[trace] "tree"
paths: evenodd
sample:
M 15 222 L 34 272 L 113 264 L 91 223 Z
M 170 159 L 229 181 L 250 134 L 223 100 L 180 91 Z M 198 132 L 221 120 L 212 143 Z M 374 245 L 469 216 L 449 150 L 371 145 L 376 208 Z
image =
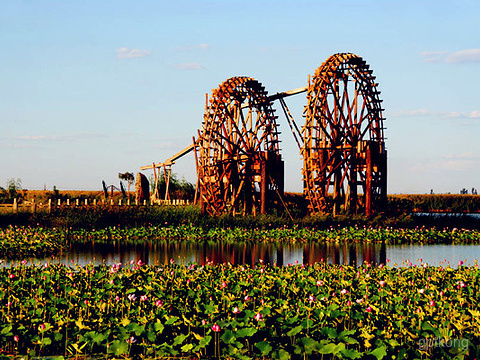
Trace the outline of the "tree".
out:
M 194 185 L 186 180 L 185 179 L 179 180 L 177 174 L 172 172 L 170 175 L 169 190 L 169 194 L 171 199 L 180 199 L 193 201 L 195 194 L 195 185 Z M 162 169 L 159 173 L 159 177 L 157 187 L 159 196 L 162 200 L 164 198 L 166 190 L 166 186 L 165 175 Z M 152 175 L 149 180 L 151 188 L 153 194 L 155 190 L 155 181 L 153 175 Z

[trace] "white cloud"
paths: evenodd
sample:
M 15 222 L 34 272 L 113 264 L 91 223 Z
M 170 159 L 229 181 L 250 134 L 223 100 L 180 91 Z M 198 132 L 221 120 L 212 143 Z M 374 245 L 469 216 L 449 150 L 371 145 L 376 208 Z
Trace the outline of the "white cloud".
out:
M 210 48 L 210 44 L 206 43 L 200 43 L 202 44 L 192 45 L 179 46 L 175 49 L 181 51 L 190 51 L 198 49 L 204 50 L 208 50 Z
M 424 62 L 435 62 L 458 63 L 480 63 L 480 49 L 466 49 L 455 52 L 439 51 L 425 51 L 420 54 Z
M 446 157 L 448 159 L 470 159 L 475 158 L 475 153 L 473 152 L 466 152 L 468 153 L 456 154 L 447 154 Z
M 36 142 L 68 141 L 103 138 L 107 137 L 107 135 L 99 133 L 77 133 L 79 134 L 61 135 L 60 136 L 54 135 L 25 135 L 19 136 L 14 139 L 18 140 Z
M 445 58 L 448 54 L 448 52 L 442 51 L 436 51 L 438 52 L 432 51 L 424 51 L 420 54 L 422 57 L 424 62 L 439 62 L 444 61 Z
M 411 168 L 411 171 L 425 173 L 434 172 L 434 173 L 457 172 L 465 172 L 475 170 L 478 166 L 479 160 L 477 156 L 472 152 L 457 154 L 448 154 L 443 157 L 437 161 L 421 165 L 418 165 Z
M 470 114 L 470 118 L 480 118 L 480 111 L 478 110 L 474 110 L 476 111 L 472 111 Z
M 446 62 L 453 63 L 459 63 L 476 62 L 480 62 L 480 49 L 466 49 L 453 53 L 449 54 L 446 58 Z
M 25 140 L 56 140 L 57 138 L 57 136 L 38 135 L 22 135 L 24 136 L 19 136 L 18 139 Z
M 121 47 L 123 48 L 117 48 L 116 51 L 117 57 L 118 59 L 137 58 L 141 58 L 149 56 L 152 53 L 148 50 L 132 49 L 130 49 L 126 47 Z
M 178 70 L 186 71 L 190 71 L 205 70 L 205 67 L 199 63 L 178 63 L 180 64 L 175 64 L 175 68 Z
M 480 119 L 480 110 L 475 110 L 470 112 L 448 111 L 438 111 L 426 109 L 413 109 L 409 110 L 402 110 L 395 112 L 388 113 L 388 117 L 433 117 L 445 119 Z

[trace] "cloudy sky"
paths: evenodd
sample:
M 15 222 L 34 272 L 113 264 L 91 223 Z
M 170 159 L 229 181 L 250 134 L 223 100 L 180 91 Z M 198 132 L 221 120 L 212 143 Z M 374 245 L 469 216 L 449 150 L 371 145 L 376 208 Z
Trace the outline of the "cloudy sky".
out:
M 480 3 L 476 1 L 319 1 L 247 0 L 185 1 L 139 0 L 135 1 L 3 0 L 0 16 L 0 186 L 5 187 L 10 178 L 19 178 L 26 189 L 76 189 L 101 190 L 101 180 L 118 185 L 118 172 L 138 172 L 140 166 L 164 160 L 190 144 L 201 125 L 206 94 L 229 77 L 244 75 L 257 78 L 271 94 L 305 86 L 309 75 L 330 55 L 340 52 L 353 52 L 364 58 L 371 66 L 378 81 L 385 110 L 389 174 L 389 193 L 459 192 L 463 188 L 480 188 L 480 61 Z M 280 108 L 276 105 L 281 130 L 282 150 L 286 165 L 286 190 L 301 191 L 301 159 Z M 191 155 L 178 161 L 174 168 L 179 177 L 196 182 L 194 159 Z M 286 99 L 296 120 L 301 125 L 306 96 L 302 94 Z

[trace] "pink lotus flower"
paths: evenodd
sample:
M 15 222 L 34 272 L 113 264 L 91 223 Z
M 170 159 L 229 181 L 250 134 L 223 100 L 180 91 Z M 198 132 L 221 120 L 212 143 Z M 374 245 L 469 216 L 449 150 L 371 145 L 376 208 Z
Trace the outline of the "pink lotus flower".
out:
M 13 338 L 14 341 L 17 342 L 19 341 L 19 338 L 16 334 Z
M 233 311 L 232 312 L 236 314 L 240 313 L 240 311 L 238 307 L 234 307 Z
M 163 302 L 161 300 L 157 300 L 155 303 L 156 306 L 158 307 L 162 307 L 163 306 Z
M 348 292 L 348 290 L 346 289 L 342 289 L 341 292 L 342 295 L 346 295 Z
M 39 327 L 40 332 L 41 331 L 44 331 L 46 327 L 45 324 L 41 324 Z
M 356 302 L 357 304 L 361 304 L 363 301 L 363 299 L 359 298 L 361 299 L 357 299 Z
M 263 321 L 263 315 L 261 313 L 257 313 L 254 318 L 255 318 L 255 320 L 259 321 Z
M 140 297 L 140 301 L 142 301 L 142 302 L 147 300 L 147 295 L 143 295 Z
M 352 304 L 350 300 L 347 301 L 347 306 L 351 306 Z
M 221 288 L 226 288 L 227 286 L 226 282 L 224 280 L 221 285 Z
M 219 325 L 215 324 L 211 327 L 212 331 L 217 332 L 221 331 L 220 330 L 220 329 Z
M 317 286 L 323 286 L 324 284 L 325 283 L 321 280 L 318 280 L 316 283 Z
M 9 278 L 11 279 L 15 278 L 15 275 L 13 274 L 9 274 Z
M 372 311 L 372 308 L 369 306 L 368 306 L 365 311 L 369 313 L 373 312 Z
M 245 301 L 249 301 L 251 299 L 250 296 L 246 295 L 244 298 Z
M 440 291 L 440 296 L 443 297 L 444 293 L 443 291 Z
M 421 289 L 417 291 L 421 294 L 424 294 L 425 293 L 425 289 Z
M 379 283 L 381 287 L 384 287 L 386 285 L 386 281 L 382 280 L 379 282 Z
M 434 300 L 430 300 L 429 304 L 432 308 L 433 307 L 436 305 Z
M 131 338 L 126 340 L 126 342 L 132 344 L 136 342 L 136 340 L 132 335 Z
M 117 301 L 117 303 L 120 299 L 120 297 L 118 295 L 115 297 L 115 301 Z

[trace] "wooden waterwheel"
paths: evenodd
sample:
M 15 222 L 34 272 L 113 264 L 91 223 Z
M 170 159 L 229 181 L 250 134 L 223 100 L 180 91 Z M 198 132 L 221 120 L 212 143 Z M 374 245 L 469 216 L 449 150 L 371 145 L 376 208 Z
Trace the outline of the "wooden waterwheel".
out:
M 307 96 L 308 102 L 304 112 L 306 119 L 302 132 L 304 143 L 301 151 L 304 161 L 303 171 L 304 187 L 304 194 L 309 201 L 309 209 L 310 213 L 327 212 L 339 213 L 343 211 L 353 213 L 363 209 L 366 215 L 371 215 L 374 207 L 386 202 L 386 181 L 387 157 L 385 148 L 382 110 L 376 83 L 369 66 L 361 57 L 350 53 L 343 53 L 330 56 L 317 70 L 309 83 Z
M 265 213 L 269 198 L 276 192 L 283 193 L 283 162 L 280 155 L 276 118 L 266 91 L 258 81 L 248 77 L 233 77 L 222 83 L 218 88 L 213 90 L 211 97 L 207 100 L 204 118 L 197 142 L 197 168 L 202 209 L 212 215 L 227 213 L 234 213 L 250 214 Z

